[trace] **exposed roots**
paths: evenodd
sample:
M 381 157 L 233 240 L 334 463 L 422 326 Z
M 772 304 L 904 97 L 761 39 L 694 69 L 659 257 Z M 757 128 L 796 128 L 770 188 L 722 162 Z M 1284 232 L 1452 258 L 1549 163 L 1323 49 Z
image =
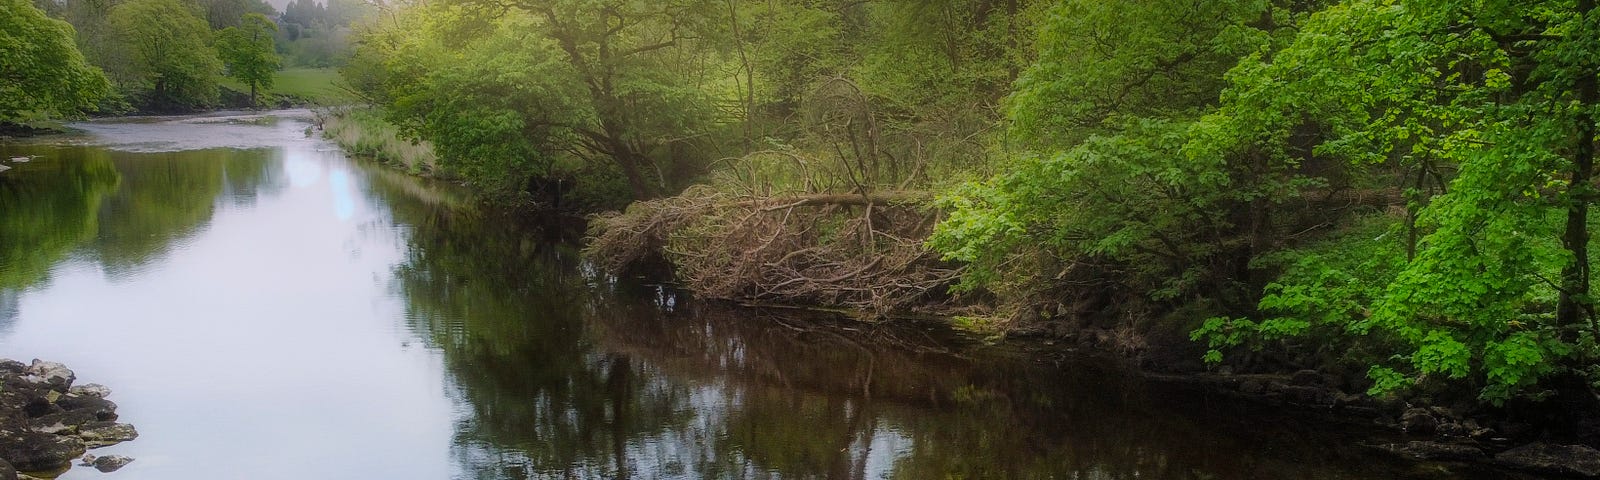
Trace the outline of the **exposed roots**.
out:
M 902 192 L 863 194 L 805 194 L 765 197 L 729 195 L 701 186 L 671 198 L 636 203 L 621 214 L 595 218 L 592 223 L 589 256 L 614 271 L 659 254 L 675 266 L 678 279 L 701 296 L 745 302 L 842 307 L 884 315 L 917 311 L 947 302 L 945 290 L 958 279 L 960 269 L 944 262 L 923 246 L 936 220 L 935 213 L 924 207 L 926 195 Z

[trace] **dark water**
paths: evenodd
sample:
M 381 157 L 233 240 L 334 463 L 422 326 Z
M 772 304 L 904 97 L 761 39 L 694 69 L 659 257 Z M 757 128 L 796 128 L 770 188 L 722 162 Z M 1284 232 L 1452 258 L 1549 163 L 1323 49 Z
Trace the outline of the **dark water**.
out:
M 85 134 L 0 146 L 0 157 L 40 156 L 0 174 L 0 357 L 57 359 L 76 369 L 81 382 L 105 383 L 142 438 L 95 452 L 137 457 L 112 479 L 900 478 L 1235 479 L 1500 478 L 1447 465 L 1407 466 L 1359 446 L 1349 428 L 1307 421 L 1176 386 L 1147 383 L 1098 361 L 1039 362 L 1032 356 L 979 345 L 929 326 L 844 323 L 706 304 L 629 279 L 610 279 L 585 266 L 572 248 L 544 240 L 548 234 L 469 207 L 460 193 L 345 158 L 334 147 L 306 135 L 302 111 L 264 117 L 215 117 L 90 123 Z M 106 475 L 78 467 L 61 478 L 86 479 Z

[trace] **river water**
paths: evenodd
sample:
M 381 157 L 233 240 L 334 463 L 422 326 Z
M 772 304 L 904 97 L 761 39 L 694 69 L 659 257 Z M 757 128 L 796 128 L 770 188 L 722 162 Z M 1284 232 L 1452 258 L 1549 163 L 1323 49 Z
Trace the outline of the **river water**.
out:
M 1154 384 L 1097 361 L 1053 361 L 975 342 L 927 325 L 868 325 L 708 304 L 630 278 L 616 279 L 596 272 L 550 233 L 475 209 L 463 193 L 346 157 L 333 145 L 309 135 L 307 111 L 268 114 L 110 120 L 78 124 L 83 132 L 0 145 L 0 158 L 38 156 L 0 174 L 0 358 L 59 360 L 76 370 L 80 381 L 109 385 L 123 420 L 138 427 L 140 439 L 94 452 L 132 456 L 138 460 L 112 475 L 75 467 L 60 478 L 185 479 L 864 478 L 1262 479 L 1501 478 L 1463 466 L 1403 464 L 1362 446 L 1359 430 L 1311 421 L 1178 386 Z

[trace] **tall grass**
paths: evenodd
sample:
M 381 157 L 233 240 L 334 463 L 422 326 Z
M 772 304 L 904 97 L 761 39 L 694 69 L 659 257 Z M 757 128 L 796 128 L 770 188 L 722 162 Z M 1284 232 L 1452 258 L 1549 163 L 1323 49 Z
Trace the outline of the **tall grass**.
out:
M 400 136 L 398 128 L 382 119 L 375 111 L 363 108 L 347 108 L 318 113 L 322 124 L 324 137 L 333 140 L 351 154 L 373 158 L 383 163 L 403 169 L 414 174 L 435 175 L 439 173 L 436 154 L 429 142 L 409 140 Z

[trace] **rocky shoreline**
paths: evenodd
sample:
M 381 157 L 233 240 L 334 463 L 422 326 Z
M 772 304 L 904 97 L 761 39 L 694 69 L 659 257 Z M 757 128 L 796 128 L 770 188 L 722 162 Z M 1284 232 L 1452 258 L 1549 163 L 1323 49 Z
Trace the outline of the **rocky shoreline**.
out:
M 1306 369 L 1291 375 L 1214 373 L 1194 374 L 1145 374 L 1150 378 L 1160 381 L 1193 384 L 1243 401 L 1324 414 L 1326 418 L 1358 425 L 1363 424 L 1391 435 L 1362 445 L 1412 462 L 1483 465 L 1516 473 L 1555 477 L 1600 479 L 1600 450 L 1568 438 L 1547 438 L 1537 433 L 1532 425 L 1484 414 L 1464 413 L 1447 407 L 1416 405 L 1396 400 L 1381 400 L 1359 394 L 1347 393 L 1330 376 Z
M 62 364 L 35 359 L 29 364 L 0 358 L 0 480 L 51 478 L 70 468 L 74 460 L 82 458 L 84 463 L 105 472 L 113 471 L 130 462 L 131 458 L 114 455 L 96 458 L 85 454 L 86 450 L 109 446 L 134 439 L 139 435 L 132 425 L 117 422 L 116 404 L 107 399 L 110 394 L 109 388 L 96 384 L 74 385 L 76 374 Z

